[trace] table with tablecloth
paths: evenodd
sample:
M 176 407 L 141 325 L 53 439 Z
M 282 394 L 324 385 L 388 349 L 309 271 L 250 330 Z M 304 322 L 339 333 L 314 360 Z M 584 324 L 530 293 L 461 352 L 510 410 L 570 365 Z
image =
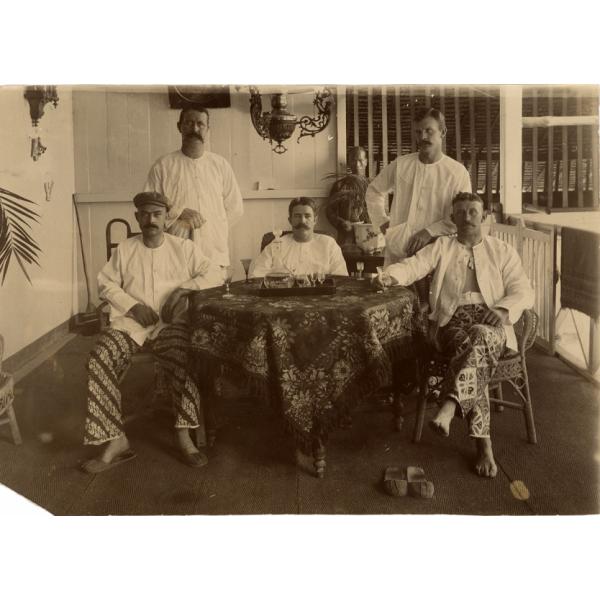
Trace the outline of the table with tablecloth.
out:
M 324 443 L 329 433 L 338 426 L 362 397 L 387 384 L 401 373 L 403 378 L 414 370 L 407 361 L 416 356 L 413 338 L 421 326 L 416 297 L 409 289 L 397 287 L 378 294 L 367 282 L 344 277 L 335 277 L 337 294 L 317 296 L 264 297 L 259 295 L 260 281 L 236 282 L 231 287 L 233 298 L 223 298 L 222 287 L 193 293 L 190 302 L 192 329 L 192 355 L 193 367 L 203 388 L 225 370 L 245 375 L 253 392 L 266 398 L 280 409 L 287 426 L 300 450 L 314 453 L 317 472 L 322 477 L 325 465 Z

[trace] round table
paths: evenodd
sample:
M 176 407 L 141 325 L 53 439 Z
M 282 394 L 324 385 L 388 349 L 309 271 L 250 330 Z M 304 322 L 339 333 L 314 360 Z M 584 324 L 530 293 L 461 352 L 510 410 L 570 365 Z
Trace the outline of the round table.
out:
M 237 282 L 231 286 L 232 298 L 223 298 L 223 288 L 217 288 L 193 293 L 190 302 L 192 330 L 192 358 L 201 388 L 206 389 L 206 381 L 213 381 L 224 369 L 244 374 L 255 391 L 280 407 L 285 422 L 301 450 L 314 453 L 316 472 L 322 477 L 325 467 L 325 443 L 328 433 L 337 427 L 361 398 L 376 389 L 392 383 L 393 373 L 404 360 L 414 357 L 413 335 L 421 326 L 416 298 L 412 291 L 399 286 L 378 294 L 366 280 L 335 277 L 336 293 L 332 295 L 265 297 L 258 294 L 261 281 Z

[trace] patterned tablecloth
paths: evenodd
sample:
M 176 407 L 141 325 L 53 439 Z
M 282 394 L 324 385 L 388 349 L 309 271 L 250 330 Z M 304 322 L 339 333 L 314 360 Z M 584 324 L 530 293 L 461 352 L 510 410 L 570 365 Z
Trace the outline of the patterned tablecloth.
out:
M 234 298 L 224 299 L 221 287 L 194 293 L 191 300 L 193 357 L 199 378 L 212 377 L 224 366 L 246 375 L 256 390 L 280 404 L 283 415 L 300 445 L 308 447 L 314 436 L 324 437 L 351 409 L 361 396 L 391 382 L 392 371 L 408 358 L 414 357 L 413 334 L 419 326 L 415 295 L 410 290 L 399 287 L 378 294 L 364 281 L 336 276 L 337 294 L 328 296 L 290 297 L 262 297 L 258 295 L 258 281 L 247 284 L 239 282 L 230 286 Z

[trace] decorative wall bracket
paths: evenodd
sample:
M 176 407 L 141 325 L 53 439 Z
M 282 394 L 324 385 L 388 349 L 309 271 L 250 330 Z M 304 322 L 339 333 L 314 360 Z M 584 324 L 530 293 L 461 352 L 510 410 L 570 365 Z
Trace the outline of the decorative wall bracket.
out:
M 250 111 L 252 124 L 259 135 L 264 139 L 268 139 L 270 143 L 277 142 L 272 151 L 278 154 L 283 154 L 288 149 L 281 143 L 291 137 L 298 124 L 300 128 L 300 134 L 298 138 L 298 144 L 302 137 L 309 136 L 313 137 L 326 128 L 330 120 L 333 95 L 328 88 L 316 92 L 313 103 L 316 107 L 318 112 L 316 117 L 303 116 L 299 119 L 287 110 L 287 98 L 285 93 L 276 93 L 271 95 L 271 103 L 273 110 L 269 112 L 262 112 L 262 99 L 260 93 L 256 87 L 250 85 Z
M 37 127 L 41 118 L 44 114 L 45 105 L 50 102 L 56 107 L 59 100 L 56 86 L 27 86 L 25 90 L 24 97 L 28 101 L 30 108 L 30 114 L 33 126 Z

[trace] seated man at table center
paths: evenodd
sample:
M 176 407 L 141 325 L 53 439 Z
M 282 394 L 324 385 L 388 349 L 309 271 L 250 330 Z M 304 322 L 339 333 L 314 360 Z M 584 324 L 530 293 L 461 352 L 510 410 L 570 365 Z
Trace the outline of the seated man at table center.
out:
M 168 204 L 166 197 L 156 192 L 142 192 L 133 198 L 137 211 L 135 215 L 142 233 L 121 243 L 98 275 L 99 296 L 110 304 L 111 327 L 102 334 L 91 353 L 88 364 L 88 392 L 84 444 L 105 445 L 99 456 L 84 463 L 81 468 L 88 473 L 99 473 L 134 457 L 122 426 L 121 396 L 117 383 L 129 364 L 132 356 L 146 346 L 151 350 L 160 362 L 175 409 L 176 438 L 182 459 L 188 466 L 201 467 L 207 463 L 206 456 L 197 449 L 191 439 L 189 430 L 199 426 L 200 396 L 194 381 L 188 370 L 189 331 L 186 325 L 187 313 L 181 310 L 185 297 L 189 292 L 219 285 L 222 280 L 219 267 L 210 262 L 193 242 L 164 233 Z
M 409 285 L 433 272 L 430 321 L 435 333 L 436 345 L 450 360 L 440 397 L 441 408 L 429 426 L 438 434 L 448 437 L 451 422 L 457 411 L 469 420 L 469 435 L 475 439 L 477 450 L 476 472 L 481 476 L 494 477 L 497 473 L 490 436 L 490 412 L 488 385 L 505 347 L 516 351 L 517 343 L 512 324 L 516 323 L 524 310 L 533 307 L 534 293 L 523 269 L 520 258 L 515 249 L 500 239 L 482 234 L 481 225 L 486 212 L 483 201 L 478 195 L 464 192 L 456 195 L 453 200 L 452 219 L 457 228 L 457 237 L 441 237 L 412 256 L 387 267 L 374 284 L 379 287 L 390 285 Z
M 316 204 L 312 198 L 300 197 L 292 200 L 289 205 L 288 212 L 288 219 L 292 229 L 292 233 L 284 235 L 281 239 L 281 259 L 283 266 L 293 273 L 299 275 L 320 272 L 330 275 L 348 276 L 347 266 L 340 247 L 331 236 L 314 233 L 314 228 L 317 222 L 317 215 Z M 263 277 L 274 267 L 273 244 L 268 244 L 255 260 L 251 270 L 251 277 Z

